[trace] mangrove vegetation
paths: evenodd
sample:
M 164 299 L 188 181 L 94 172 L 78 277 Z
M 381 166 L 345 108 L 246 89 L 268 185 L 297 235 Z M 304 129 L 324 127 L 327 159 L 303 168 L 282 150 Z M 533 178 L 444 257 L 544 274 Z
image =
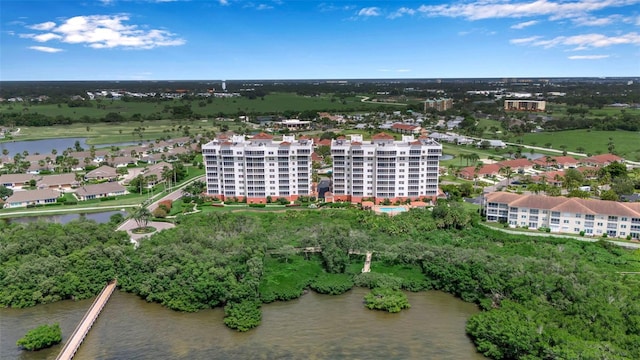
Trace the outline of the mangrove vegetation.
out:
M 617 247 L 605 242 L 589 243 L 569 239 L 510 235 L 475 225 L 478 216 L 456 205 L 441 203 L 434 211 L 416 209 L 393 217 L 376 215 L 371 212 L 351 209 L 291 210 L 284 212 L 216 212 L 178 217 L 177 227 L 157 233 L 134 250 L 122 234 L 88 221 L 74 221 L 67 225 L 47 224 L 11 224 L 0 235 L 0 305 L 22 307 L 63 299 L 88 297 L 97 294 L 108 280 L 116 276 L 121 289 L 175 310 L 191 312 L 214 307 L 224 307 L 226 325 L 242 332 L 260 325 L 262 303 L 298 298 L 310 289 L 327 294 L 340 294 L 356 286 L 374 289 L 367 302 L 369 307 L 396 311 L 408 306 L 399 291 L 441 290 L 478 305 L 483 311 L 469 319 L 466 330 L 480 352 L 494 359 L 640 359 L 640 303 L 640 277 L 620 273 L 640 271 L 640 253 Z M 373 252 L 371 273 L 361 273 L 366 251 Z

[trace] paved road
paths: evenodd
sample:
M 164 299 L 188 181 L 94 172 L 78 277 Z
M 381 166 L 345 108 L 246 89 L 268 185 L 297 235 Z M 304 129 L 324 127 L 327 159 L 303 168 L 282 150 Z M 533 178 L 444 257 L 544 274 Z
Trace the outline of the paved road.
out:
M 204 175 L 192 179 L 186 182 L 179 187 L 177 189 L 146 206 L 152 212 L 159 206 L 160 202 L 167 200 L 174 201 L 182 197 L 182 190 L 187 186 L 193 182 L 204 179 Z M 137 245 L 139 244 L 139 240 L 154 233 L 142 234 L 134 234 L 130 231 L 138 227 L 136 223 L 133 219 L 128 219 L 118 227 L 116 231 L 125 231 L 130 235 L 131 241 Z M 175 227 L 175 225 L 171 223 L 161 222 L 151 222 L 147 225 L 157 228 L 157 231 Z

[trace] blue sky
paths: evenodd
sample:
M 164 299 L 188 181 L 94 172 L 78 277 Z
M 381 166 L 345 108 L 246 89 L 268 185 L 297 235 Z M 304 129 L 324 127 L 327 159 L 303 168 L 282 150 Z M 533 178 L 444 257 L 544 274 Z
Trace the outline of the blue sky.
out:
M 83 0 L 0 0 L 0 80 L 99 80 L 262 79 L 523 77 L 640 76 L 640 0 L 497 0 L 355 1 L 257 0 Z

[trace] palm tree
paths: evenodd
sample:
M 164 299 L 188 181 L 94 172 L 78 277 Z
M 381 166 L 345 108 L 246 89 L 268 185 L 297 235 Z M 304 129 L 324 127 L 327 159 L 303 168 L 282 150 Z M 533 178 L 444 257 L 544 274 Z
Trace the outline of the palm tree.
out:
M 468 155 L 467 154 L 467 158 L 474 164 L 475 164 L 479 161 L 480 157 L 477 153 L 472 153 Z
M 147 208 L 143 206 L 140 206 L 132 209 L 130 213 L 130 218 L 132 218 L 136 223 L 139 229 L 140 228 L 146 228 L 152 216 L 151 212 Z
M 502 175 L 503 173 L 507 179 L 507 185 L 506 183 L 507 189 L 510 184 L 510 179 L 515 173 L 511 168 L 510 166 L 500 167 L 499 171 Z

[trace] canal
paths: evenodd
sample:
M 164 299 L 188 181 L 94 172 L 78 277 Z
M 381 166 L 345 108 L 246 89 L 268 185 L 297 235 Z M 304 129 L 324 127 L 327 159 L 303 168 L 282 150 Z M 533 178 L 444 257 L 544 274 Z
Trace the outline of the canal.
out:
M 479 311 L 475 305 L 463 302 L 446 293 L 434 291 L 407 294 L 412 308 L 396 314 L 367 310 L 361 302 L 368 289 L 356 288 L 340 296 L 321 295 L 311 292 L 296 300 L 263 305 L 262 325 L 246 333 L 239 333 L 224 327 L 222 309 L 207 310 L 194 313 L 182 313 L 169 310 L 157 304 L 148 303 L 134 295 L 116 291 L 80 348 L 75 359 L 329 359 L 485 359 L 476 350 L 464 331 L 466 319 Z M 92 303 L 90 299 L 77 302 L 66 301 L 23 309 L 0 309 L 0 358 L 29 360 L 54 359 L 62 345 L 38 352 L 21 351 L 14 344 L 28 330 L 44 323 L 59 322 L 63 330 L 64 342 Z

